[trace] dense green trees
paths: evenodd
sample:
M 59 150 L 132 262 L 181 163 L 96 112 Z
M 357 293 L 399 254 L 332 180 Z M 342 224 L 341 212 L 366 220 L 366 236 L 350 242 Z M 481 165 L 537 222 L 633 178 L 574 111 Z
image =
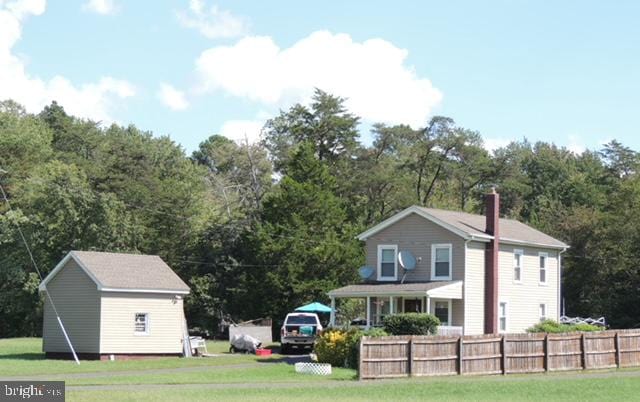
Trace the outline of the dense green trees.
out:
M 572 245 L 564 255 L 564 291 L 568 315 L 605 315 L 613 326 L 626 327 L 640 325 L 639 301 L 640 271 L 636 262 L 640 257 L 640 182 L 638 153 L 618 142 L 612 141 L 601 150 L 577 154 L 549 143 L 514 142 L 491 153 L 485 150 L 479 133 L 456 125 L 451 118 L 435 116 L 423 127 L 373 125 L 367 145 L 359 135 L 359 119 L 346 109 L 344 99 L 317 90 L 309 106 L 295 105 L 265 123 L 265 140 L 259 144 L 236 143 L 216 134 L 204 140 L 191 156 L 167 137 L 156 137 L 135 127 L 103 126 L 68 115 L 55 101 L 36 116 L 12 101 L 0 102 L 0 169 L 0 181 L 13 205 L 13 211 L 0 202 L 0 337 L 39 334 L 41 303 L 37 290 L 39 279 L 31 265 L 16 228 L 21 226 L 45 275 L 66 252 L 75 248 L 160 254 L 193 288 L 186 305 L 190 325 L 212 331 L 224 313 L 238 320 L 270 316 L 277 320 L 293 307 L 314 300 L 326 301 L 326 291 L 357 279 L 357 269 L 364 261 L 362 245 L 354 238 L 359 231 L 412 204 L 483 213 L 482 195 L 492 185 L 499 187 L 504 215 L 526 221 Z

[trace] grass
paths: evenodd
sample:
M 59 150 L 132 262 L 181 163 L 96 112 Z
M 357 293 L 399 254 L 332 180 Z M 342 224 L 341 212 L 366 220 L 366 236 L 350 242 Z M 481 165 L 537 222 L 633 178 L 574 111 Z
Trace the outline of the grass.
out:
M 536 376 L 530 380 L 512 381 L 504 381 L 499 377 L 467 378 L 453 377 L 445 379 L 413 380 L 389 382 L 376 382 L 363 385 L 356 382 L 345 383 L 338 387 L 322 386 L 279 388 L 197 388 L 160 390 L 94 391 L 71 391 L 67 393 L 68 400 L 98 401 L 107 400 L 130 401 L 155 401 L 160 400 L 183 401 L 206 401 L 214 399 L 228 401 L 339 401 L 343 400 L 354 401 L 500 401 L 613 401 L 636 400 L 640 389 L 638 378 L 619 378 L 581 379 L 573 377 L 565 378 L 558 376 L 547 378 Z
M 188 401 L 222 400 L 227 401 L 335 401 L 339 400 L 358 401 L 408 401 L 412 400 L 435 401 L 561 401 L 565 402 L 578 401 L 615 401 L 636 400 L 640 389 L 638 378 L 608 378 L 592 379 L 571 377 L 547 379 L 540 375 L 528 380 L 523 378 L 515 381 L 504 381 L 499 377 L 465 378 L 453 377 L 445 379 L 411 380 L 388 382 L 376 382 L 363 385 L 357 382 L 342 383 L 338 386 L 323 386 L 279 388 L 197 388 L 160 390 L 94 391 L 71 391 L 67 393 L 68 400 L 98 401 L 107 400 L 132 401 L 155 401 L 159 400 Z
M 14 338 L 10 339 L 0 339 L 0 376 L 26 376 L 42 374 L 66 374 L 96 372 L 121 371 L 204 366 L 218 366 L 258 361 L 255 355 L 227 355 L 213 358 L 182 359 L 173 357 L 137 360 L 128 360 L 106 362 L 96 361 L 83 361 L 78 366 L 75 362 L 66 360 L 45 360 L 43 351 L 41 351 L 41 338 Z M 220 341 L 209 341 L 207 345 L 209 353 L 228 353 L 228 343 Z
M 302 399 L 310 401 L 382 401 L 427 400 L 460 401 L 465 400 L 498 402 L 507 401 L 610 401 L 635 400 L 640 393 L 640 369 L 615 370 L 587 376 L 580 373 L 566 373 L 472 377 L 441 377 L 365 382 L 353 381 L 355 374 L 354 370 L 338 369 L 329 377 L 302 375 L 295 373 L 292 365 L 282 362 L 278 354 L 270 359 L 260 359 L 251 355 L 228 355 L 226 342 L 212 342 L 208 344 L 209 352 L 224 354 L 220 357 L 187 359 L 171 358 L 113 362 L 83 361 L 80 367 L 69 361 L 46 360 L 41 352 L 40 339 L 0 339 L 0 377 L 51 374 L 65 380 L 67 386 L 97 386 L 93 389 L 67 389 L 67 400 L 72 401 L 200 401 L 212 399 L 230 401 L 298 401 Z M 192 370 L 163 373 L 141 371 L 157 369 L 178 369 L 196 367 Z M 73 376 L 80 373 L 94 373 L 87 377 Z M 140 371 L 134 374 L 119 371 Z M 99 387 L 114 387 L 105 390 Z
M 66 385 L 97 385 L 120 384 L 238 384 L 250 382 L 261 383 L 323 382 L 337 380 L 352 380 L 356 378 L 354 370 L 333 368 L 331 376 L 319 376 L 303 375 L 296 373 L 293 365 L 285 363 L 266 363 L 258 367 L 229 368 L 203 371 L 176 373 L 117 376 L 71 379 L 66 380 Z

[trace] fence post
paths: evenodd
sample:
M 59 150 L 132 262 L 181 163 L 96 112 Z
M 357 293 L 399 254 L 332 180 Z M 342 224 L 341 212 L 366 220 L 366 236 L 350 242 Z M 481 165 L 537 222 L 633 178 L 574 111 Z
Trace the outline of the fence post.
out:
M 616 331 L 615 336 L 615 341 L 616 359 L 616 364 L 617 368 L 620 368 L 621 366 L 621 359 L 620 340 L 618 331 Z
M 408 376 L 411 377 L 414 375 L 414 353 L 415 355 L 414 347 L 414 343 L 413 341 L 414 337 L 413 335 L 409 337 L 408 350 Z
M 585 337 L 585 333 L 582 333 L 580 340 L 582 353 L 582 367 L 585 371 L 587 368 L 586 346 Z
M 358 369 L 359 381 L 363 380 L 363 365 L 364 367 L 363 360 L 363 349 L 364 349 L 363 345 L 367 337 L 365 336 L 364 336 L 360 338 L 359 345 L 359 362 Z
M 548 332 L 546 335 L 545 333 L 544 344 L 544 351 L 545 355 L 544 358 L 544 367 L 546 372 L 550 371 L 549 370 L 549 337 Z
M 463 373 L 463 337 L 462 334 L 459 338 L 458 343 L 458 374 L 462 375 Z
M 506 336 L 502 335 L 501 341 L 502 367 L 502 374 L 505 375 L 507 374 L 507 367 L 506 340 Z

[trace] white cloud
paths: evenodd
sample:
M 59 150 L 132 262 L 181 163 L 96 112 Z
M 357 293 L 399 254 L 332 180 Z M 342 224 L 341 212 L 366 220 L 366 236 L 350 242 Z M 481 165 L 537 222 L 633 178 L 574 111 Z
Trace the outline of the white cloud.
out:
M 568 139 L 567 149 L 577 155 L 582 154 L 586 149 L 586 147 L 579 136 L 575 135 L 570 135 L 569 134 Z
M 157 94 L 158 98 L 168 107 L 173 110 L 184 110 L 188 108 L 189 104 L 183 92 L 166 83 L 161 83 L 160 88 Z
M 136 93 L 134 87 L 126 81 L 104 76 L 94 83 L 75 85 L 65 77 L 57 75 L 47 81 L 31 75 L 26 70 L 25 62 L 11 52 L 13 47 L 20 38 L 24 21 L 30 15 L 41 15 L 45 10 L 46 4 L 45 0 L 27 0 L 7 2 L 0 1 L 0 100 L 12 99 L 22 104 L 31 112 L 38 112 L 51 101 L 55 100 L 65 108 L 67 112 L 76 116 L 102 121 L 108 123 L 114 120 L 109 112 L 114 106 L 113 100 L 131 97 Z
M 237 142 L 244 142 L 246 137 L 250 143 L 257 143 L 261 138 L 261 132 L 265 122 L 261 120 L 230 120 L 223 124 L 220 130 L 220 134 Z
M 484 148 L 488 151 L 492 152 L 500 148 L 505 147 L 515 140 L 511 139 L 497 138 L 484 138 L 483 141 Z
M 245 35 L 248 31 L 248 22 L 243 18 L 235 16 L 228 11 L 219 9 L 215 4 L 208 8 L 203 0 L 190 0 L 188 11 L 181 11 L 176 13 L 177 18 L 182 25 L 186 27 L 198 30 L 201 34 L 210 39 L 235 37 Z
M 113 0 L 89 0 L 83 4 L 83 9 L 92 12 L 103 15 L 110 15 L 115 14 L 118 10 L 118 8 Z
M 196 62 L 196 69 L 201 79 L 200 90 L 205 91 L 221 90 L 238 97 L 246 98 L 264 105 L 279 107 L 286 107 L 295 102 L 308 102 L 316 87 L 335 95 L 346 97 L 349 110 L 367 120 L 377 122 L 410 124 L 416 127 L 424 125 L 432 110 L 442 99 L 442 93 L 432 85 L 430 80 L 418 76 L 413 67 L 405 64 L 408 52 L 382 39 L 370 39 L 361 43 L 353 41 L 349 35 L 318 31 L 285 49 L 279 48 L 270 37 L 258 36 L 243 38 L 234 45 L 213 47 L 201 53 Z
M 13 14 L 16 18 L 21 19 L 31 14 L 34 15 L 40 15 L 45 12 L 46 4 L 46 0 L 15 0 L 11 1 L 5 2 L 5 6 L 7 10 Z M 0 6 L 2 6 L 3 1 L 0 1 Z

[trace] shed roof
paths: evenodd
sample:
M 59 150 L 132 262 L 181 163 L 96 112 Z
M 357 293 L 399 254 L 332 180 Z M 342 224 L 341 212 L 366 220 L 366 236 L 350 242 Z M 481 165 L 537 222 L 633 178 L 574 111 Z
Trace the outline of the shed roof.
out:
M 486 241 L 493 240 L 493 236 L 486 233 L 486 216 L 462 212 L 412 206 L 402 211 L 359 235 L 360 240 L 364 240 L 410 214 L 415 213 L 467 239 Z M 555 248 L 569 248 L 567 244 L 521 222 L 512 219 L 500 218 L 499 223 L 500 242 Z
M 45 290 L 47 284 L 65 265 L 72 257 L 97 285 L 99 290 L 104 291 L 137 292 L 146 293 L 170 293 L 185 294 L 189 292 L 189 287 L 159 256 L 135 254 L 100 252 L 90 251 L 71 251 L 42 282 L 39 290 Z

